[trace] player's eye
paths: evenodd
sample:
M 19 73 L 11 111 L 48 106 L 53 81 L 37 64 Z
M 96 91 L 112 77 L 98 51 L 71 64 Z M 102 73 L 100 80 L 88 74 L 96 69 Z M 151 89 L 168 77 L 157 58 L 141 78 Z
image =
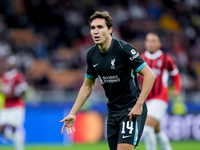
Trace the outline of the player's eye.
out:
M 102 29 L 104 27 L 102 26 L 98 26 L 99 29 Z
M 95 27 L 94 26 L 90 26 L 90 29 L 95 29 Z

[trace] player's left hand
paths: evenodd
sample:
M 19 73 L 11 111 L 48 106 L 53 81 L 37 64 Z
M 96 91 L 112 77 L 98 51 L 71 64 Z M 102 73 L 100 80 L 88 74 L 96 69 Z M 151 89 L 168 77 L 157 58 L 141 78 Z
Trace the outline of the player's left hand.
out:
M 131 110 L 128 115 L 129 117 L 129 121 L 131 122 L 132 121 L 132 117 L 137 117 L 141 115 L 142 113 L 143 105 L 139 104 L 136 103 L 135 105 Z

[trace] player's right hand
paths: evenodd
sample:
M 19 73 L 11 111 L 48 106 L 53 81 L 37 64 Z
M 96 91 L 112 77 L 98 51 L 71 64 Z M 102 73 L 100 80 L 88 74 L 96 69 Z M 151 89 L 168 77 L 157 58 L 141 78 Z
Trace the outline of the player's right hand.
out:
M 60 123 L 64 122 L 64 125 L 62 127 L 61 133 L 62 135 L 66 126 L 66 131 L 68 135 L 72 135 L 75 131 L 74 125 L 75 121 L 75 118 L 77 118 L 73 115 L 68 115 L 68 116 L 63 119 L 64 120 L 59 121 Z
M 132 117 L 137 117 L 141 115 L 142 114 L 143 104 L 142 105 L 137 103 L 135 105 L 131 110 L 128 115 L 129 117 L 129 118 L 130 123 L 132 121 Z

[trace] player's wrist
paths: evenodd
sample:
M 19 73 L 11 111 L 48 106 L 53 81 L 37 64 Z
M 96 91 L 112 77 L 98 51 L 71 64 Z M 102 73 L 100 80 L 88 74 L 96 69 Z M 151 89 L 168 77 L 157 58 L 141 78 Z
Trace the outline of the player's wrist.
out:
M 143 102 L 138 102 L 137 100 L 136 105 L 141 106 L 143 106 Z
M 69 113 L 71 114 L 67 115 L 75 118 L 77 116 L 74 114 Z

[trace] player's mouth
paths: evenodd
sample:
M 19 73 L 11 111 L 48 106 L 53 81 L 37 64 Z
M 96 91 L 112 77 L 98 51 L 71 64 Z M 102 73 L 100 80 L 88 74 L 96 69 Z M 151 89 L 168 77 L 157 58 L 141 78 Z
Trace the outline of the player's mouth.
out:
M 97 41 L 101 40 L 100 39 L 100 36 L 94 36 L 94 40 Z

